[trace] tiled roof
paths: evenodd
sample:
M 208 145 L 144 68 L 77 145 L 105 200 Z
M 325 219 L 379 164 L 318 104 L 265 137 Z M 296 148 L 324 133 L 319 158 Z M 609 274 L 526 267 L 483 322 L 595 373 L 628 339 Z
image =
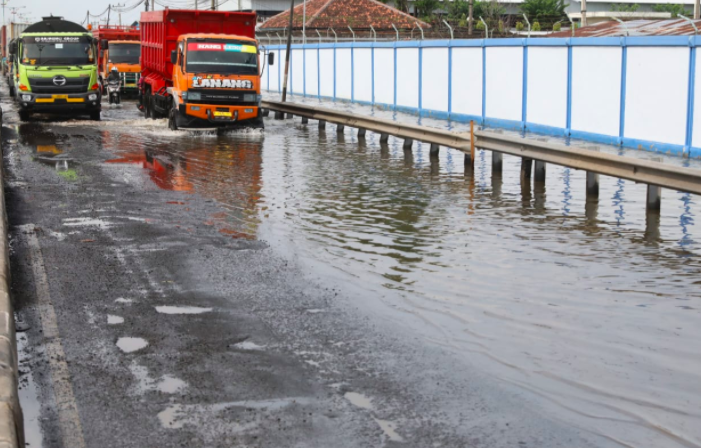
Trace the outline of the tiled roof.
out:
M 580 28 L 575 31 L 575 37 L 613 37 L 634 36 L 675 36 L 694 35 L 695 31 L 693 27 L 688 21 L 681 19 L 670 19 L 668 20 L 634 20 L 625 22 L 625 26 L 615 21 L 610 21 Z M 571 37 L 571 31 L 563 31 L 556 33 L 552 33 L 547 37 Z M 696 27 L 701 28 L 701 20 L 695 20 Z
M 306 27 L 310 29 L 326 29 L 330 28 L 345 29 L 349 26 L 356 30 L 369 30 L 372 25 L 377 31 L 384 30 L 392 30 L 392 24 L 401 29 L 411 28 L 415 27 L 417 22 L 425 29 L 430 28 L 430 25 L 394 8 L 374 0 L 306 0 Z M 259 28 L 268 30 L 277 29 L 283 29 L 289 26 L 289 10 L 272 17 Z M 303 5 L 301 4 L 294 8 L 293 28 L 298 30 L 302 28 L 303 22 Z

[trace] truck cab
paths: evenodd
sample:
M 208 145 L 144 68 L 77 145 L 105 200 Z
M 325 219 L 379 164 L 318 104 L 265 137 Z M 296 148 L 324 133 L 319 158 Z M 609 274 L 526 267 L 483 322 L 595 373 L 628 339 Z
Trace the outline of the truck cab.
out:
M 110 41 L 102 44 L 104 53 L 102 56 L 102 65 L 100 69 L 101 78 L 104 83 L 113 67 L 116 67 L 122 81 L 122 93 L 129 94 L 136 94 L 138 90 L 138 83 L 141 71 L 140 61 L 141 45 L 140 41 Z
M 176 48 L 171 55 L 173 66 L 173 86 L 170 90 L 172 101 L 171 109 L 168 114 L 172 129 L 181 126 L 191 127 L 199 125 L 229 125 L 244 124 L 250 127 L 263 127 L 263 122 L 259 107 L 261 99 L 260 90 L 260 72 L 257 41 L 248 37 L 216 34 L 186 34 L 179 37 Z
M 15 89 L 19 110 L 20 120 L 27 121 L 32 113 L 64 113 L 69 112 L 89 114 L 92 120 L 100 120 L 101 102 L 97 71 L 97 50 L 96 41 L 86 29 L 76 23 L 65 21 L 58 17 L 45 17 L 43 21 L 29 26 L 11 46 L 11 53 L 16 60 Z

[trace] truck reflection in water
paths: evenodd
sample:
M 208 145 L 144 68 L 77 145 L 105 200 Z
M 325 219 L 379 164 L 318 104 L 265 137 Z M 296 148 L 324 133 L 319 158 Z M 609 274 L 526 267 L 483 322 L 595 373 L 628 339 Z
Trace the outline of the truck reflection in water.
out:
M 113 164 L 129 164 L 138 166 L 147 171 L 150 179 L 160 189 L 197 195 L 216 201 L 224 211 L 211 214 L 205 224 L 216 227 L 219 232 L 234 238 L 255 239 L 260 221 L 258 215 L 260 198 L 262 166 L 262 147 L 263 143 L 262 138 L 257 141 L 251 140 L 231 141 L 231 139 L 217 142 L 196 140 L 179 144 L 177 148 L 172 144 L 167 143 L 152 145 L 132 152 L 120 152 L 119 157 L 106 162 Z M 125 136 L 120 134 L 121 147 L 143 148 L 143 145 L 128 145 L 121 141 Z M 171 203 L 187 205 L 187 199 L 183 202 L 175 201 Z

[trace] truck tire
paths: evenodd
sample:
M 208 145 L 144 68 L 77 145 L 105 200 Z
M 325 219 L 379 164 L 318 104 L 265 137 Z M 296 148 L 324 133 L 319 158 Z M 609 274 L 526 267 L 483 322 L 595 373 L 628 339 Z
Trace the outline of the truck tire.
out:
M 15 95 L 14 86 L 10 86 L 9 91 L 9 96 L 14 98 Z
M 101 119 L 101 112 L 99 109 L 98 111 L 94 111 L 90 112 L 90 119 L 93 121 L 100 121 Z
M 170 129 L 173 131 L 177 131 L 178 129 L 178 116 L 179 112 L 175 109 L 171 109 L 169 116 L 168 124 Z
M 29 121 L 30 115 L 31 115 L 29 111 L 19 111 L 19 117 L 21 121 L 25 122 Z
M 152 113 L 150 99 L 150 94 L 146 93 L 143 98 L 145 119 L 151 119 L 152 117 Z

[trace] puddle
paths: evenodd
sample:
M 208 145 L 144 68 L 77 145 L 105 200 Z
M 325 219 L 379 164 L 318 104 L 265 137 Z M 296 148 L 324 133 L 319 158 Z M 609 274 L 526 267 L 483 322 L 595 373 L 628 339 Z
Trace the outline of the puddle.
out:
M 126 353 L 130 353 L 135 352 L 144 348 L 148 346 L 148 342 L 142 338 L 130 337 L 123 337 L 119 338 L 116 344 L 122 351 Z
M 214 309 L 211 308 L 197 307 L 191 306 L 156 306 L 156 312 L 163 314 L 201 314 L 210 312 Z
M 309 309 L 305 312 L 312 314 L 315 314 L 324 313 L 327 311 L 323 309 Z
M 116 325 L 124 323 L 124 318 L 120 316 L 110 315 L 107 316 L 107 321 L 108 325 Z
M 261 346 L 252 342 L 248 341 L 244 341 L 236 344 L 235 343 L 233 347 L 243 350 L 249 350 L 253 351 L 262 350 L 266 347 L 265 346 Z
M 101 219 L 93 218 L 89 218 L 70 218 L 64 219 L 64 226 L 77 227 L 86 227 L 91 226 L 98 227 L 102 229 L 110 228 L 113 224 L 107 221 Z
M 157 391 L 163 393 L 172 394 L 184 389 L 187 387 L 187 383 L 180 379 L 170 375 L 164 375 L 158 380 L 151 378 L 146 367 L 139 365 L 134 362 L 130 366 L 130 370 L 137 381 L 136 389 L 139 394 L 143 394 L 152 391 Z
M 131 299 L 122 298 L 118 298 L 114 301 L 117 303 L 126 304 L 130 304 L 134 301 Z
M 357 393 L 353 392 L 347 392 L 344 396 L 349 402 L 355 406 L 363 409 L 372 410 L 373 408 L 372 403 L 372 399 L 362 394 Z
M 376 421 L 384 433 L 387 438 L 391 441 L 400 442 L 404 442 L 404 440 L 396 431 L 397 424 L 391 421 L 382 420 L 375 418 L 374 420 Z
M 24 375 L 20 374 L 19 391 L 19 398 L 22 409 L 24 421 L 25 443 L 25 447 L 30 448 L 41 448 L 43 445 L 43 435 L 41 431 L 40 420 L 40 412 L 41 406 L 38 396 L 38 389 L 28 365 L 31 356 L 26 352 L 27 338 L 26 334 L 17 334 L 17 346 L 18 350 L 20 371 L 25 373 Z

